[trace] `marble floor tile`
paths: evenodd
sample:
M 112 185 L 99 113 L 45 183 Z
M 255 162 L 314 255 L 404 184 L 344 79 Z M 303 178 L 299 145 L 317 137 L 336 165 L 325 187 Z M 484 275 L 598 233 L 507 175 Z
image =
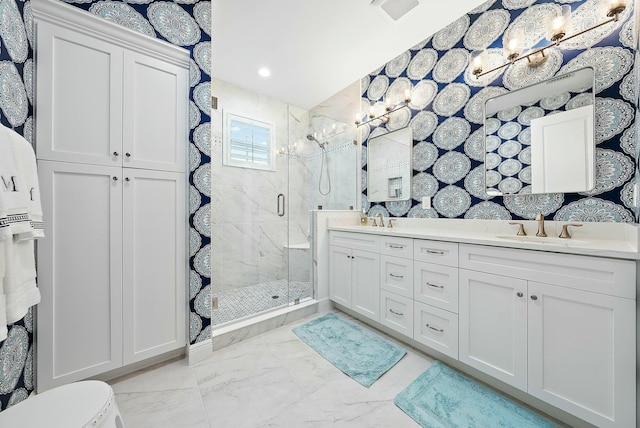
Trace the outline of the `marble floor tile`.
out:
M 415 428 L 417 424 L 393 404 L 393 398 L 431 364 L 431 358 L 401 343 L 408 354 L 369 388 L 364 387 L 341 372 L 298 338 L 291 329 L 323 314 L 314 315 L 216 351 L 211 358 L 190 366 L 183 359 L 154 367 L 112 382 L 118 404 L 127 427 L 141 428 L 222 427 L 240 428 L 275 427 L 334 427 L 365 428 L 374 427 Z M 351 319 L 348 315 L 340 313 L 346 318 Z

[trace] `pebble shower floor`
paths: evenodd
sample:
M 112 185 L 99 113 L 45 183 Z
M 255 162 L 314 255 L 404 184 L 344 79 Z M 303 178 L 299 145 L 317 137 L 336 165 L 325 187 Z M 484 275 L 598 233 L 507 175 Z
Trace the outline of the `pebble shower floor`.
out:
M 216 293 L 212 293 L 212 297 L 218 297 L 218 309 L 212 310 L 212 321 L 214 326 L 216 326 L 233 321 L 271 309 L 279 307 L 294 302 L 295 299 L 303 300 L 312 297 L 313 292 L 311 282 L 290 282 L 283 279 L 241 288 L 236 290 Z

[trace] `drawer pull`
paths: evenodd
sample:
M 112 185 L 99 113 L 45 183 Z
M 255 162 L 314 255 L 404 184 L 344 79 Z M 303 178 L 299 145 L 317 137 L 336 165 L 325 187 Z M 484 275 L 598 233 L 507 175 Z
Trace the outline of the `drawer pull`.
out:
M 438 285 L 427 282 L 426 285 L 430 287 L 442 289 L 445 287 L 441 285 Z
M 444 251 L 428 249 L 425 251 L 429 254 L 434 255 L 440 255 L 440 256 L 444 255 Z
M 428 324 L 426 324 L 426 328 L 427 326 L 428 328 L 437 332 L 440 332 L 441 333 L 445 331 L 443 329 L 439 329 Z
M 519 297 L 523 297 L 523 293 L 521 292 L 517 292 L 517 296 Z
M 403 249 L 406 247 L 403 245 L 397 245 L 389 244 L 389 248 L 396 249 Z
M 531 295 L 531 299 L 535 301 L 536 300 L 539 298 L 535 295 Z
M 392 309 L 389 309 L 390 312 L 395 315 L 400 316 L 404 316 L 404 314 L 400 312 L 397 312 Z
M 394 278 L 398 278 L 400 279 L 404 278 L 403 275 L 396 275 L 392 273 L 388 273 L 390 274 L 388 275 Z

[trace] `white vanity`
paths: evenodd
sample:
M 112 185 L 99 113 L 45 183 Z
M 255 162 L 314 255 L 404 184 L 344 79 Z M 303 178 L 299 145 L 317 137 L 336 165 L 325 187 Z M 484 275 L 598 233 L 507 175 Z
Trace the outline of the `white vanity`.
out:
M 415 344 L 463 370 L 469 367 L 489 376 L 570 414 L 599 427 L 636 427 L 636 304 L 637 226 L 621 224 L 587 224 L 571 239 L 557 239 L 561 223 L 546 224 L 550 238 L 516 237 L 517 228 L 500 221 L 401 219 L 394 228 L 330 224 L 329 269 L 329 294 L 332 301 L 362 316 L 363 320 L 387 327 L 410 344 Z M 526 231 L 535 233 L 536 224 L 525 221 Z

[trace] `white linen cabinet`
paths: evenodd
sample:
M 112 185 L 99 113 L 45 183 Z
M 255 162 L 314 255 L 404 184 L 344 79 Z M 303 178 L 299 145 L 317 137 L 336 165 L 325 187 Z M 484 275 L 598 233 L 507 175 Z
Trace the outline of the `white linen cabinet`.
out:
M 93 376 L 178 349 L 186 345 L 187 220 L 186 173 L 189 55 L 187 51 L 118 26 L 77 8 L 51 1 L 35 1 L 34 12 L 37 32 L 36 55 L 36 152 L 38 157 L 46 236 L 38 245 L 38 279 L 43 299 L 37 309 L 37 390 L 41 391 L 66 383 Z

